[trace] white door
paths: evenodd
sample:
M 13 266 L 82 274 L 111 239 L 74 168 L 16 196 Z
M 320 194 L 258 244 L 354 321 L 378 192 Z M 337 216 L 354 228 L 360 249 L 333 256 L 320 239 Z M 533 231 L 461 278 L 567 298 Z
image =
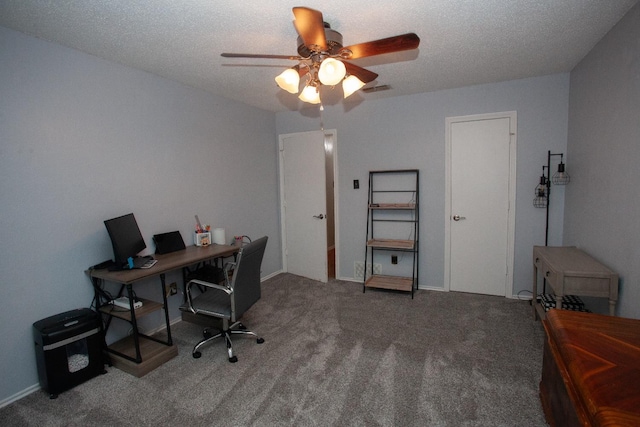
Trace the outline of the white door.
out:
M 447 159 L 448 163 L 447 202 L 447 225 L 445 230 L 448 254 L 445 274 L 450 290 L 504 296 L 512 294 L 513 260 L 513 229 L 515 221 L 515 158 L 516 112 L 487 115 L 447 118 Z
M 280 165 L 282 194 L 284 258 L 285 270 L 291 273 L 323 282 L 328 281 L 327 256 L 327 236 L 324 132 L 319 131 L 284 135 L 280 136 Z

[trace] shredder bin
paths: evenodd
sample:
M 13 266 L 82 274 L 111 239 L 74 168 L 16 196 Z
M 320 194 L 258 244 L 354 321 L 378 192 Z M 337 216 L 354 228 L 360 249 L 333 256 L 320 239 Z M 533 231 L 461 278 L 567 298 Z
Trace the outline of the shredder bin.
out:
M 36 354 L 37 368 L 41 387 L 54 399 L 60 393 L 67 390 L 104 372 L 103 346 L 104 342 L 100 316 L 89 308 L 69 311 L 40 320 L 33 324 L 33 330 Z

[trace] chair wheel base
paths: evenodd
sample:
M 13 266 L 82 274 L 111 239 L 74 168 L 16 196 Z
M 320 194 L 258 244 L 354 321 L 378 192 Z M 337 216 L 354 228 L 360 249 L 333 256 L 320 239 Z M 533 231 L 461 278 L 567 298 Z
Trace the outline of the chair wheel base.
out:
M 230 363 L 236 363 L 238 360 L 237 356 L 232 356 L 234 357 L 231 357 L 228 359 Z
M 201 352 L 197 351 L 192 353 L 193 358 L 197 359 L 201 357 Z
M 264 343 L 265 340 L 262 338 L 257 338 L 256 340 L 257 344 L 261 344 Z

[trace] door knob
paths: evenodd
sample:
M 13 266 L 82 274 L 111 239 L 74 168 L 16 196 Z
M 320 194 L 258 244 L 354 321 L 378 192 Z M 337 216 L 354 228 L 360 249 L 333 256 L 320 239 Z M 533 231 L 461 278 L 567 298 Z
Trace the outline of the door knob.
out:
M 453 218 L 454 221 L 458 221 L 466 219 L 466 217 L 463 217 L 458 215 L 454 215 Z
M 323 219 L 325 218 L 323 214 L 318 214 L 320 215 L 315 215 L 312 217 L 319 219 Z

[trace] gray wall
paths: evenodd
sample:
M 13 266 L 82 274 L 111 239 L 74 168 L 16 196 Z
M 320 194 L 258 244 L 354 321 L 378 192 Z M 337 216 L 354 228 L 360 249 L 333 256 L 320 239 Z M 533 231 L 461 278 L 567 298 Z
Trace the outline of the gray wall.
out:
M 0 338 L 5 349 L 0 359 L 0 403 L 34 387 L 37 382 L 31 325 L 34 321 L 70 309 L 89 306 L 92 288 L 82 270 L 112 255 L 103 219 L 134 211 L 150 248 L 152 234 L 179 229 L 189 244 L 194 214 L 231 234 L 267 235 L 271 238 L 263 269 L 265 275 L 281 270 L 277 165 L 277 134 L 336 128 L 340 229 L 340 278 L 353 277 L 353 262 L 363 260 L 367 188 L 352 190 L 353 178 L 366 184 L 369 169 L 416 168 L 421 169 L 421 288 L 442 288 L 444 276 L 444 141 L 445 117 L 516 110 L 518 114 L 516 232 L 514 294 L 531 289 L 531 246 L 544 243 L 544 210 L 532 208 L 533 191 L 549 150 L 566 153 L 567 169 L 573 178 L 569 187 L 554 187 L 551 214 L 550 245 L 565 244 L 578 244 L 620 272 L 623 281 L 620 314 L 639 318 L 640 271 L 638 265 L 640 170 L 635 163 L 640 156 L 639 65 L 639 9 L 637 5 L 571 74 L 571 97 L 569 93 L 569 73 L 377 101 L 370 100 L 347 108 L 327 106 L 322 118 L 308 111 L 273 114 L 215 97 L 170 81 L 33 38 L 0 27 L 0 275 L 4 300 L 0 324 Z M 154 296 L 155 281 L 137 287 L 142 296 Z M 173 319 L 177 317 L 178 298 L 169 299 Z M 142 328 L 156 328 L 162 321 L 152 317 Z M 143 197 L 131 184 L 145 187 Z M 567 200 L 564 232 L 563 225 L 565 191 Z
M 141 71 L 135 70 L 0 27 L 0 263 L 2 298 L 0 337 L 3 349 L 0 361 L 0 402 L 38 383 L 31 327 L 34 321 L 71 309 L 90 306 L 93 291 L 84 269 L 113 256 L 103 220 L 133 211 L 150 250 L 154 250 L 152 235 L 179 229 L 187 244 L 191 244 L 195 213 L 214 227 L 224 227 L 228 237 L 238 234 L 271 236 L 263 267 L 264 276 L 281 270 L 276 136 L 273 114 L 217 97 Z M 140 296 L 161 297 L 156 280 L 135 287 Z M 154 329 L 163 324 L 159 315 L 145 318 L 141 328 Z M 171 318 L 177 318 L 180 297 L 171 297 Z M 177 274 L 167 279 L 179 280 Z
M 564 224 L 564 239 L 566 244 L 575 245 L 582 248 L 619 273 L 621 279 L 618 314 L 625 317 L 640 318 L 640 201 L 640 81 L 640 4 L 638 4 L 607 34 L 571 73 L 571 82 L 567 165 L 571 165 L 571 184 L 566 189 L 566 202 Z
M 346 111 L 340 106 L 326 106 L 322 119 L 309 112 L 302 115 L 296 112 L 278 113 L 276 117 L 278 134 L 320 129 L 322 123 L 325 129 L 337 129 L 336 158 L 339 176 L 338 188 L 339 196 L 339 249 L 340 265 L 337 277 L 352 278 L 354 261 L 363 261 L 366 229 L 366 214 L 368 170 L 411 168 L 420 168 L 420 288 L 442 288 L 444 283 L 445 165 L 445 117 L 516 110 L 518 115 L 515 269 L 513 295 L 531 289 L 532 266 L 531 261 L 532 245 L 544 245 L 545 210 L 533 208 L 534 189 L 547 159 L 547 151 L 562 152 L 566 150 L 569 79 L 568 73 L 549 76 L 483 85 L 376 101 L 368 100 Z M 550 218 L 550 244 L 561 245 L 564 189 L 554 190 Z M 358 178 L 362 184 L 359 190 L 354 190 L 351 183 Z M 530 293 L 523 292 L 522 297 L 531 297 Z

